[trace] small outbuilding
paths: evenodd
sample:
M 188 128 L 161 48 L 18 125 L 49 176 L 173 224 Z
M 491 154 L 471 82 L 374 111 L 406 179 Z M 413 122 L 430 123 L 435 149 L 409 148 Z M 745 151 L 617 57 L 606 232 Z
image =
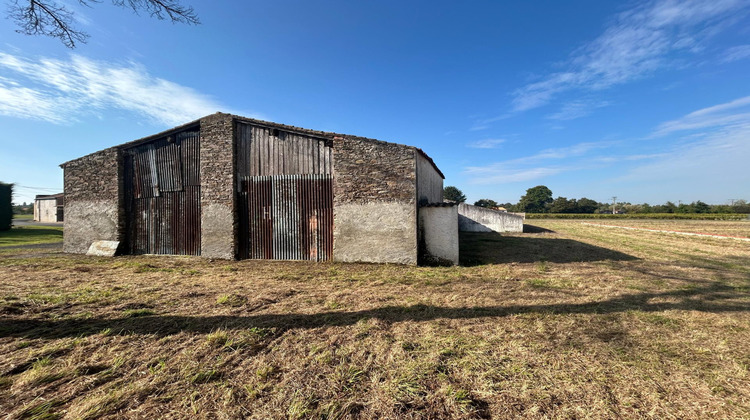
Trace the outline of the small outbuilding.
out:
M 58 223 L 64 221 L 64 192 L 52 195 L 36 195 L 33 210 L 33 220 L 38 222 L 51 223 Z
M 425 250 L 423 234 L 419 228 L 421 206 L 442 202 L 443 175 L 434 162 L 419 148 L 355 136 L 311 130 L 221 113 L 217 113 L 158 134 L 110 148 L 64 163 L 65 212 L 64 251 L 84 254 L 93 242 L 101 240 L 120 241 L 120 253 L 198 255 L 210 258 L 356 261 L 416 264 Z

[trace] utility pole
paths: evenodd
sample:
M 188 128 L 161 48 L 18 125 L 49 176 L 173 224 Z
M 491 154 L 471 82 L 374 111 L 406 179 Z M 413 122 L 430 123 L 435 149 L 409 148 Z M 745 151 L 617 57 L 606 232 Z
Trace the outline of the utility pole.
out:
M 617 196 L 613 196 L 612 198 L 613 202 L 613 207 L 612 214 L 616 214 L 616 204 Z

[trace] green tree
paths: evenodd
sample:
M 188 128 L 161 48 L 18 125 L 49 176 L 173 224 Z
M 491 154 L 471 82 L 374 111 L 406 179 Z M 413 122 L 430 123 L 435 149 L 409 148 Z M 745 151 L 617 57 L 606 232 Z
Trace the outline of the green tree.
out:
M 540 185 L 527 189 L 525 196 L 524 194 L 517 205 L 525 212 L 532 213 L 545 213 L 547 204 L 553 203 L 552 192 L 547 186 Z
M 77 43 L 85 43 L 90 35 L 74 26 L 75 14 L 66 6 L 65 1 L 47 0 L 11 0 L 9 5 L 8 16 L 18 26 L 17 32 L 29 35 L 42 35 L 57 38 L 66 46 L 74 49 Z M 182 5 L 180 0 L 112 0 L 113 5 L 131 9 L 136 13 L 143 12 L 159 20 L 169 20 L 174 23 L 199 24 L 199 20 L 192 7 Z M 102 0 L 76 0 L 81 5 L 90 7 Z
M 699 200 L 693 203 L 691 203 L 692 211 L 695 213 L 709 213 L 711 209 L 709 205 L 706 203 Z
M 596 211 L 599 206 L 599 203 L 593 200 L 584 197 L 578 200 L 577 203 L 576 213 L 592 214 Z
M 498 203 L 493 200 L 489 199 L 480 199 L 473 204 L 476 206 L 490 208 L 498 207 Z
M 577 210 L 577 201 L 574 199 L 569 200 L 565 197 L 558 197 L 550 204 L 549 209 L 549 213 L 575 213 Z
M 449 200 L 458 203 L 462 203 L 466 201 L 466 197 L 461 190 L 454 186 L 446 186 L 443 191 L 443 196 L 445 200 Z

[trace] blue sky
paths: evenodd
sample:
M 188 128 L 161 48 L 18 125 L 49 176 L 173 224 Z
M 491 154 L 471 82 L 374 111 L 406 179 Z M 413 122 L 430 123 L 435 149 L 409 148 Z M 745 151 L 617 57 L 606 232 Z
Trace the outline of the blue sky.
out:
M 202 23 L 197 26 L 177 25 L 137 15 L 104 2 L 87 9 L 67 0 L 77 15 L 77 24 L 91 35 L 89 42 L 69 51 L 56 39 L 18 35 L 9 19 L 0 19 L 0 181 L 17 183 L 15 202 L 31 201 L 34 195 L 62 190 L 62 162 L 221 111 L 309 128 L 371 137 L 421 147 L 446 174 L 446 183 L 463 189 L 470 201 L 488 197 L 499 202 L 516 202 L 528 187 L 544 184 L 557 196 L 656 204 L 670 201 L 722 203 L 750 197 L 750 0 L 612 1 L 381 1 L 192 1 Z

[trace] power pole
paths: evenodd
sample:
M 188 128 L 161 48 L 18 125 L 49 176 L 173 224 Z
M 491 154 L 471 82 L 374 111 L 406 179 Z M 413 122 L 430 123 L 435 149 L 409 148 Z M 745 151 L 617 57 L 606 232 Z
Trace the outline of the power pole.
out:
M 616 203 L 617 197 L 615 196 L 612 197 L 613 203 L 613 207 L 612 214 L 616 214 Z

